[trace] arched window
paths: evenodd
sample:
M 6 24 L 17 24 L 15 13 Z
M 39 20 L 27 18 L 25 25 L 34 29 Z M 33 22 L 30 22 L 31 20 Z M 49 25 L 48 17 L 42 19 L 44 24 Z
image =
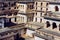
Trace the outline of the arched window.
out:
M 47 28 L 50 27 L 50 22 L 48 20 L 46 23 Z
M 58 6 L 55 6 L 55 11 L 59 11 L 59 10 Z
M 60 30 L 60 23 L 59 25 L 59 32 Z
M 57 28 L 57 26 L 55 22 L 54 21 L 52 25 L 54 30 L 54 28 Z

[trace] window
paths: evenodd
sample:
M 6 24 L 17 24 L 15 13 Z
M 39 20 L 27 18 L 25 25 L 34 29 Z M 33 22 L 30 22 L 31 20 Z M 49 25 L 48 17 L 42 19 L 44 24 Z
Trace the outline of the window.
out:
M 36 5 L 37 7 L 37 3 L 36 1 Z
M 12 3 L 8 2 L 8 6 L 11 6 L 11 4 Z
M 42 19 L 40 19 L 40 24 L 42 21 Z
M 48 8 L 45 9 L 48 10 Z
M 36 3 L 36 10 L 37 8 L 37 1 Z
M 13 3 L 11 5 L 12 7 L 15 6 Z
M 18 5 L 17 10 L 19 7 Z
M 20 5 L 18 6 L 22 9 L 24 9 L 24 5 Z
M 23 23 L 24 21 L 24 16 L 23 18 Z
M 48 3 L 45 5 L 48 6 Z
M 60 30 L 60 23 L 59 25 L 59 32 Z
M 42 5 L 44 3 L 41 3 L 41 7 Z
M 11 9 L 9 6 L 9 11 Z
M 30 9 L 33 9 L 33 5 L 30 5 Z
M 55 6 L 55 11 L 59 11 L 59 10 L 58 6 Z
M 40 13 L 40 16 L 42 16 L 42 13 Z
M 33 9 L 34 8 L 33 5 L 28 5 L 29 10 L 30 9 Z
M 35 21 L 36 23 L 37 21 L 37 17 Z
M 17 21 L 15 17 L 15 23 Z
M 10 2 L 7 3 L 10 5 Z
M 36 15 L 37 17 L 37 12 Z
M 52 23 L 53 29 L 56 28 L 57 28 L 57 26 L 55 22 Z
M 19 5 L 19 7 L 22 7 L 22 5 Z
M 13 8 L 16 9 L 16 7 Z
M 23 8 L 24 10 L 24 6 L 23 4 Z
M 48 20 L 46 23 L 47 28 L 50 27 L 50 22 Z
M 9 22 L 11 22 L 11 18 L 9 18 Z
M 42 12 L 42 7 L 41 10 Z

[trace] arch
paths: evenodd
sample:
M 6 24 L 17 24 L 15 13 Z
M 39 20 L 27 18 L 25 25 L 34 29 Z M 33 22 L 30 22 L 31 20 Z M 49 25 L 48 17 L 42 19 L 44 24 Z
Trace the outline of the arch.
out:
M 53 22 L 52 25 L 53 29 L 56 28 L 57 28 L 57 26 L 55 22 Z
M 46 26 L 47 28 L 50 27 L 50 22 L 48 21 L 46 21 Z
M 55 6 L 55 11 L 59 11 L 59 10 L 58 6 Z

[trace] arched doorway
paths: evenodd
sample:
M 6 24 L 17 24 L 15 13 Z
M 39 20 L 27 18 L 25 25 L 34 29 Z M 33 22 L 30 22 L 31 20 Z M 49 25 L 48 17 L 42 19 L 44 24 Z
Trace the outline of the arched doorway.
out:
M 59 10 L 58 6 L 55 6 L 55 11 L 59 11 Z
M 50 22 L 48 21 L 47 20 L 46 25 L 47 28 L 50 27 Z
M 52 25 L 53 29 L 56 28 L 57 28 L 57 26 L 55 22 L 53 22 Z

